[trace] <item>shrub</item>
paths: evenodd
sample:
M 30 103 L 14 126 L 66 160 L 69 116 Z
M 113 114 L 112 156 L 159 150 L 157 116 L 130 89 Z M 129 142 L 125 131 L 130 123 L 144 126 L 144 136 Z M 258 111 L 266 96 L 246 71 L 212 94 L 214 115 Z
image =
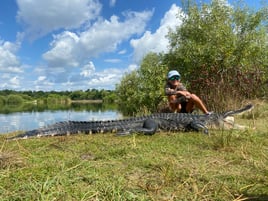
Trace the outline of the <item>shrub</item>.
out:
M 16 95 L 12 94 L 10 95 L 8 95 L 6 101 L 7 104 L 13 105 L 17 105 L 22 104 L 23 100 L 23 99 L 20 95 Z

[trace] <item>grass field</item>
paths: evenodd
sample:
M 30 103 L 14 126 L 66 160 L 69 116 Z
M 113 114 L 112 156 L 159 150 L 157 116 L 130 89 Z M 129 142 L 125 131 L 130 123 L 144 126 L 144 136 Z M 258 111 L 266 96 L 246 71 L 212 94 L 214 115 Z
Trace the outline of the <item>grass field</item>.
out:
M 109 201 L 132 200 L 153 200 L 157 201 L 168 200 L 208 200 L 213 201 L 228 200 L 264 200 L 268 200 L 268 103 L 258 103 L 252 112 L 236 118 L 237 122 L 249 126 L 249 129 L 241 131 L 233 130 L 228 131 L 212 130 L 208 136 L 201 133 L 159 133 L 152 136 L 135 135 L 123 137 L 117 137 L 112 134 L 80 135 L 11 141 L 5 141 L 5 135 L 0 135 L 0 200 L 60 200 L 64 201 L 91 200 L 105 200 Z

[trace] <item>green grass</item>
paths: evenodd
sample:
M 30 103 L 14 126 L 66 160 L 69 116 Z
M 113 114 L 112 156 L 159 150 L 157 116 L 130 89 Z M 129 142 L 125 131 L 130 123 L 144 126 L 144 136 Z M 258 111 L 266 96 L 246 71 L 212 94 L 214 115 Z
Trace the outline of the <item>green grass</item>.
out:
M 11 141 L 6 141 L 4 135 L 0 135 L 0 200 L 60 200 L 64 201 L 69 200 L 105 200 L 109 201 L 130 200 L 210 200 L 268 200 L 268 105 L 259 103 L 252 113 L 237 118 L 237 122 L 249 125 L 250 129 L 243 131 L 211 131 L 209 136 L 198 133 L 159 133 L 153 136 L 136 135 L 124 137 L 117 137 L 112 134 L 80 135 Z

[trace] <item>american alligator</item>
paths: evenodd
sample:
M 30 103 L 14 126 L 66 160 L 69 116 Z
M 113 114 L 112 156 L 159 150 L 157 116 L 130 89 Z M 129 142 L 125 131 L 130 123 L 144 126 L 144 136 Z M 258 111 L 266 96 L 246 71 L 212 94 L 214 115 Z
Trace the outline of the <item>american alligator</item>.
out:
M 75 134 L 82 133 L 88 134 L 103 133 L 117 133 L 117 135 L 125 135 L 135 133 L 139 133 L 147 135 L 152 135 L 159 131 L 203 131 L 203 133 L 207 134 L 209 128 L 214 127 L 223 127 L 228 117 L 253 109 L 253 105 L 250 104 L 238 110 L 230 111 L 222 113 L 213 113 L 209 115 L 203 114 L 202 115 L 186 113 L 161 113 L 153 114 L 145 116 L 137 117 L 133 117 L 125 119 L 118 120 L 100 121 L 66 121 L 53 124 L 46 127 L 33 130 L 23 133 L 13 137 L 7 138 L 8 140 L 21 139 L 25 139 L 33 137 L 56 136 Z

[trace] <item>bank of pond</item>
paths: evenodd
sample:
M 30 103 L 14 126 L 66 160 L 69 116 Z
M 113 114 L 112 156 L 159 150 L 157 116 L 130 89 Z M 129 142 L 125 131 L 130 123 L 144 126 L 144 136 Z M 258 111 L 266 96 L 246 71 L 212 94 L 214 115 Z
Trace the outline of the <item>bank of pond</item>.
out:
M 117 119 L 122 117 L 122 115 L 115 104 L 107 104 L 100 102 L 81 102 L 77 101 L 79 102 L 74 102 L 58 104 L 39 104 L 27 103 L 16 105 L 4 105 L 0 106 L 0 133 L 7 133 L 16 131 L 21 130 L 29 130 L 34 129 L 58 122 L 63 121 L 70 121 L 68 120 L 77 121 L 104 120 L 108 120 Z

